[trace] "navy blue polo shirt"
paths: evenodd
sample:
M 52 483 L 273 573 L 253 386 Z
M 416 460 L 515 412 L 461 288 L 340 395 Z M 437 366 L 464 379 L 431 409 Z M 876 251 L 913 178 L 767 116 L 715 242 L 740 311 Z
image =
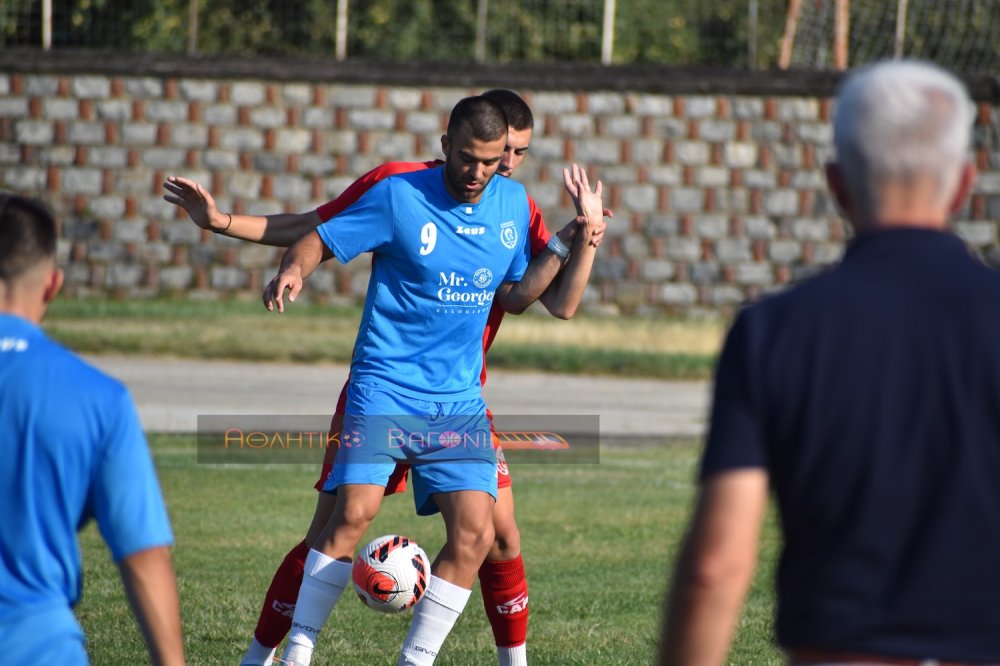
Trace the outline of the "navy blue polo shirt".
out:
M 859 235 L 836 268 L 741 311 L 730 331 L 718 367 L 709 438 L 702 463 L 702 480 L 736 468 L 766 468 L 780 513 L 785 540 L 777 577 L 777 640 L 782 646 L 949 660 L 1000 662 L 1000 275 L 973 258 L 959 238 L 949 233 L 910 228 Z

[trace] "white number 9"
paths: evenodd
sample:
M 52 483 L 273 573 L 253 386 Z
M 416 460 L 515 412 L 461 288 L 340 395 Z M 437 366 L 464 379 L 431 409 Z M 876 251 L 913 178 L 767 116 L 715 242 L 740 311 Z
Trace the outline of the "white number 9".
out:
M 437 233 L 436 227 L 433 222 L 429 222 L 421 228 L 421 241 L 420 254 L 424 256 L 428 255 L 435 249 Z

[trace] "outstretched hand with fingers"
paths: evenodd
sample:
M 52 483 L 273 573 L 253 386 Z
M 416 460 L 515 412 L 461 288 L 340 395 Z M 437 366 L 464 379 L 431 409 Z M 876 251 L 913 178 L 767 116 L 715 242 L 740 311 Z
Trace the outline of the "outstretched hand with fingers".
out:
M 195 181 L 177 176 L 169 176 L 164 183 L 164 188 L 168 193 L 163 196 L 164 200 L 183 208 L 194 223 L 201 228 L 214 231 L 221 231 L 227 227 L 229 216 L 219 211 L 214 198 L 208 191 Z
M 290 303 L 294 302 L 303 287 L 303 279 L 300 272 L 295 268 L 290 268 L 282 271 L 271 280 L 264 289 L 262 300 L 265 307 L 268 311 L 273 311 L 275 304 L 279 313 L 284 313 L 283 297 L 285 290 L 288 290 L 288 299 Z
M 571 167 L 563 169 L 564 186 L 571 197 L 577 210 L 581 224 L 587 226 L 588 243 L 596 247 L 600 242 L 606 228 L 605 215 L 611 216 L 611 211 L 603 207 L 603 183 L 598 179 L 595 189 L 591 190 L 588 176 L 585 169 L 574 163 Z

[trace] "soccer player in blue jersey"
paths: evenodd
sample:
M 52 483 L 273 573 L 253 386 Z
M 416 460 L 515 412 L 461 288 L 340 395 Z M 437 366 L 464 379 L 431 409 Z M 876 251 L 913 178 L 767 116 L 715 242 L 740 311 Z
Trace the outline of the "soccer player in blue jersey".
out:
M 5 664 L 87 665 L 84 637 L 71 609 L 81 595 L 81 566 L 76 532 L 93 517 L 115 560 L 154 665 L 184 664 L 178 596 L 169 550 L 172 535 L 149 451 L 132 401 L 125 387 L 50 340 L 38 325 L 62 283 L 62 273 L 55 266 L 56 226 L 51 216 L 39 203 L 17 196 L 0 194 L 0 458 L 0 636 Z
M 413 462 L 414 499 L 419 514 L 441 513 L 447 528 L 447 540 L 434 563 L 425 599 L 418 605 L 399 659 L 402 664 L 431 664 L 468 599 L 479 568 L 493 539 L 491 512 L 496 495 L 496 462 L 492 446 L 462 445 L 450 450 L 432 436 L 442 420 L 462 435 L 462 442 L 491 441 L 480 384 L 483 330 L 494 298 L 514 312 L 535 300 L 550 280 L 540 280 L 528 267 L 528 201 L 523 186 L 506 178 L 494 178 L 506 143 L 508 126 L 502 110 L 490 100 L 479 97 L 463 99 L 454 109 L 442 145 L 446 158 L 444 166 L 391 177 L 375 185 L 354 206 L 298 241 L 283 258 L 280 271 L 264 291 L 265 306 L 283 311 L 284 291 L 293 302 L 306 278 L 321 261 L 335 256 L 343 263 L 368 250 L 376 255 L 351 369 L 344 431 L 355 428 L 367 436 L 361 447 L 341 447 L 325 490 L 338 490 L 334 514 L 309 554 L 284 659 L 298 666 L 309 663 L 318 633 L 350 579 L 352 553 L 377 512 L 396 460 Z M 601 184 L 592 192 L 584 172 L 576 168 L 566 176 L 589 229 L 602 222 Z M 375 436 L 389 415 L 407 420 L 407 447 L 387 446 Z
M 528 587 L 521 550 L 520 533 L 516 523 L 510 470 L 497 448 L 498 494 L 493 510 L 495 540 L 479 572 L 482 602 L 494 634 L 499 666 L 523 666 L 527 663 Z M 336 198 L 306 213 L 263 216 L 233 215 L 219 212 L 213 196 L 198 184 L 185 178 L 168 177 L 165 199 L 184 208 L 196 225 L 233 238 L 287 247 L 324 222 L 348 208 L 378 182 L 393 175 L 440 167 L 442 160 L 419 162 L 387 162 L 362 175 Z M 320 492 L 306 538 L 289 550 L 273 576 L 264 599 L 251 642 L 240 663 L 270 665 L 276 648 L 288 634 L 310 546 L 327 522 L 335 504 L 335 495 Z M 555 235 L 562 237 L 554 242 L 535 201 L 529 196 L 530 219 L 529 232 L 532 261 L 543 261 L 558 269 L 558 274 L 539 300 L 555 318 L 570 319 L 579 305 L 602 233 L 601 226 L 594 227 L 586 245 L 566 236 L 579 230 L 579 222 L 575 218 Z M 530 107 L 519 95 L 507 89 L 494 89 L 481 94 L 502 107 L 508 122 L 507 142 L 496 174 L 513 178 L 529 149 L 535 123 Z M 494 303 L 483 336 L 483 352 L 485 357 L 496 336 L 506 312 L 499 302 Z M 405 492 L 408 472 L 402 464 L 390 478 L 385 495 Z M 314 488 L 321 492 L 330 471 L 336 449 L 329 450 Z M 339 397 L 331 431 L 340 433 L 347 388 L 345 383 Z M 560 243 L 572 248 L 568 257 L 560 257 L 552 248 L 559 249 Z M 486 357 L 482 363 L 481 382 L 485 384 L 487 377 Z

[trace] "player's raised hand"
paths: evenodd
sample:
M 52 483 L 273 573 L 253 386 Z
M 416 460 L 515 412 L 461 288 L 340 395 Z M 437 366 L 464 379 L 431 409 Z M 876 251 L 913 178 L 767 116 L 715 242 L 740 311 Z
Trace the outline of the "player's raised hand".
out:
M 185 178 L 174 176 L 169 176 L 164 183 L 164 189 L 168 192 L 163 198 L 168 202 L 179 206 L 184 209 L 195 224 L 202 228 L 214 231 L 220 231 L 226 228 L 229 220 L 229 216 L 218 211 L 214 197 L 204 188 L 200 184 Z
M 300 271 L 295 268 L 289 268 L 276 275 L 267 285 L 264 290 L 262 299 L 265 307 L 268 311 L 272 311 L 276 303 L 279 314 L 284 312 L 283 296 L 286 288 L 289 292 L 288 297 L 289 302 L 293 302 L 303 287 L 303 279 Z
M 603 208 L 603 219 L 597 224 L 593 225 L 590 233 L 589 244 L 596 248 L 600 245 L 607 227 L 607 223 L 606 219 L 613 217 L 613 211 L 608 208 Z M 584 224 L 586 224 L 586 218 L 584 218 Z
M 603 208 L 603 219 L 600 224 L 595 226 L 592 232 L 589 243 L 596 248 L 600 245 L 607 227 L 607 219 L 614 216 L 613 211 L 609 208 Z
M 612 216 L 612 211 L 603 207 L 603 183 L 598 179 L 595 189 L 591 190 L 588 176 L 585 169 L 574 163 L 571 168 L 563 168 L 564 186 L 573 200 L 579 215 L 586 220 L 588 243 L 595 247 L 599 245 L 607 226 L 603 216 Z

